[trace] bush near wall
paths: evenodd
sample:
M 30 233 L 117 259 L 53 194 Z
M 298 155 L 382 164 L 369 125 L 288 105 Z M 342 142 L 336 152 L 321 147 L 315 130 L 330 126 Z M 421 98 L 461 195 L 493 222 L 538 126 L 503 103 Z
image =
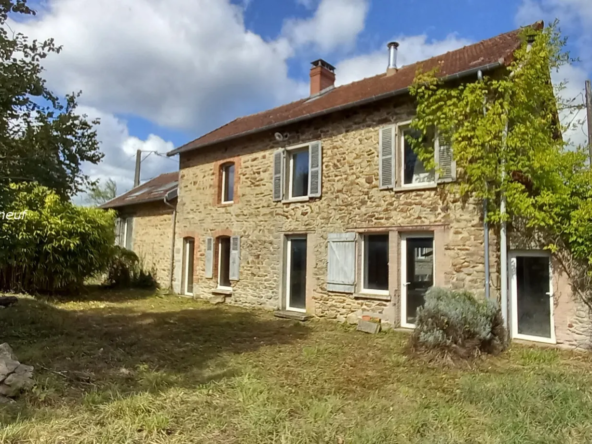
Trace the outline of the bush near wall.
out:
M 115 214 L 111 211 L 77 206 L 62 198 L 47 188 L 34 184 L 10 185 L 11 198 L 0 210 L 4 215 L 0 219 L 0 290 L 52 293 L 77 290 L 83 285 L 84 280 L 106 270 L 111 258 L 115 235 L 114 230 Z M 9 212 L 15 213 L 11 219 L 6 218 Z
M 427 292 L 424 306 L 418 309 L 416 328 L 410 340 L 411 348 L 415 351 L 424 352 L 441 357 L 468 358 L 477 356 L 484 353 L 497 354 L 507 348 L 507 337 L 501 312 L 496 302 L 489 300 L 478 300 L 468 291 L 455 291 L 434 287 Z

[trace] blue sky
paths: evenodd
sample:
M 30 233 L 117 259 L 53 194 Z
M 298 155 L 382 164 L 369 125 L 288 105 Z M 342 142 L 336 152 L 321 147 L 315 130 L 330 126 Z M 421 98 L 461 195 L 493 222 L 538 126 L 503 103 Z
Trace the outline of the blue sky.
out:
M 309 62 L 321 57 L 337 67 L 337 83 L 342 84 L 382 72 L 387 64 L 386 42 L 395 39 L 400 42 L 399 61 L 404 65 L 464 46 L 542 19 L 549 23 L 559 17 L 564 33 L 570 38 L 569 49 L 583 60 L 576 66 L 568 67 L 554 79 L 567 78 L 573 82 L 565 93 L 577 96 L 583 89 L 584 80 L 592 76 L 592 60 L 584 48 L 592 43 L 592 0 L 499 0 L 494 3 L 475 0 L 123 0 L 116 2 L 110 0 L 38 0 L 34 4 L 40 11 L 34 19 L 10 25 L 35 38 L 54 37 L 64 48 L 61 54 L 47 59 L 45 67 L 49 86 L 59 94 L 82 89 L 81 111 L 102 121 L 98 131 L 105 157 L 100 166 L 87 165 L 84 170 L 94 178 L 117 180 L 120 192 L 129 189 L 132 183 L 135 151 L 139 149 L 167 152 L 239 116 L 273 107 L 308 95 Z M 177 159 L 151 155 L 142 165 L 142 181 L 177 168 Z M 579 143 L 586 138 L 581 127 L 569 133 Z

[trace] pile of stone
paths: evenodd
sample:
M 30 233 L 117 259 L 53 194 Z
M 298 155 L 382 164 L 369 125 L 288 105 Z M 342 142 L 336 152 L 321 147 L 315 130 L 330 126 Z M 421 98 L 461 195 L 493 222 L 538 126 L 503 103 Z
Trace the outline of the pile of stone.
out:
M 22 364 L 18 361 L 8 343 L 0 344 L 0 404 L 10 402 L 25 390 L 32 388 L 33 384 L 33 367 Z

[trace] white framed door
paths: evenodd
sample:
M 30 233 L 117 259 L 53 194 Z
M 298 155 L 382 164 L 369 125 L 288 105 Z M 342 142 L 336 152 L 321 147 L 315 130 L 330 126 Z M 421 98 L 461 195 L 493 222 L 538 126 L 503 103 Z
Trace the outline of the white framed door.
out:
M 511 334 L 513 338 L 549 343 L 556 343 L 553 311 L 554 305 L 553 292 L 551 255 L 547 252 L 541 251 L 515 251 L 509 253 L 509 268 L 511 300 L 511 311 L 512 317 Z
M 306 312 L 306 298 L 307 248 L 307 236 L 288 236 L 286 242 L 285 272 L 286 280 L 285 301 L 286 309 L 290 311 Z
M 195 243 L 193 238 L 184 239 L 184 266 L 183 273 L 184 277 L 183 288 L 183 293 L 186 295 L 193 295 L 194 267 L 194 249 Z
M 427 290 L 433 286 L 435 273 L 435 257 L 434 238 L 433 233 L 411 233 L 401 235 L 401 327 L 414 328 L 417 309 L 423 305 L 425 300 L 424 298 Z

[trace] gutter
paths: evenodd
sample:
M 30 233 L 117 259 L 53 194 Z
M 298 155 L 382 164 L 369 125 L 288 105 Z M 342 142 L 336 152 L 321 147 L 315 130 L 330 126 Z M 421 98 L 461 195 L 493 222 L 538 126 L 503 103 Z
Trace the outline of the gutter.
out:
M 409 87 L 406 87 L 353 102 L 320 111 L 262 127 L 246 131 L 194 147 L 186 145 L 168 152 L 167 156 L 173 156 L 177 154 L 204 148 L 217 144 L 227 142 L 254 134 L 301 122 L 332 113 L 364 105 L 385 99 L 403 95 L 409 92 Z M 480 71 L 485 72 L 490 71 L 505 65 L 504 61 L 499 61 L 479 67 L 474 68 L 454 74 L 443 77 L 439 79 L 445 82 L 472 76 L 476 75 Z
M 173 209 L 172 218 L 172 233 L 171 244 L 170 267 L 169 284 L 169 288 L 172 292 L 173 287 L 174 265 L 174 256 L 176 229 L 176 217 L 177 213 L 176 211 L 176 207 L 168 202 L 169 199 L 177 198 L 177 189 L 174 189 L 166 193 L 163 200 L 164 204 L 172 208 Z
M 152 198 L 144 200 L 138 201 L 125 202 L 119 203 L 115 205 L 109 206 L 105 206 L 109 203 L 108 202 L 99 207 L 99 208 L 106 209 L 116 208 L 134 205 L 141 204 L 156 202 L 160 202 L 162 199 L 162 197 L 155 197 L 157 198 Z M 175 191 L 177 190 L 172 190 L 167 193 L 167 196 L 171 191 Z M 172 196 L 171 199 L 175 197 L 177 196 Z M 166 199 L 166 194 L 165 197 Z

